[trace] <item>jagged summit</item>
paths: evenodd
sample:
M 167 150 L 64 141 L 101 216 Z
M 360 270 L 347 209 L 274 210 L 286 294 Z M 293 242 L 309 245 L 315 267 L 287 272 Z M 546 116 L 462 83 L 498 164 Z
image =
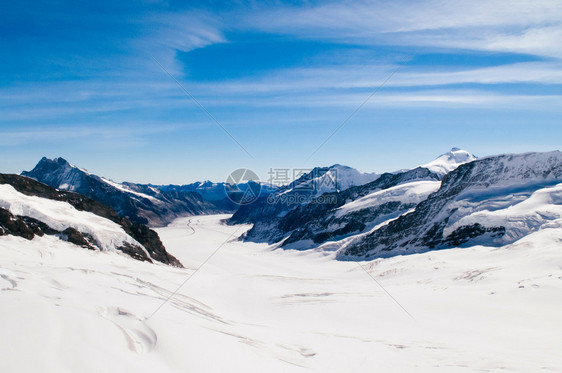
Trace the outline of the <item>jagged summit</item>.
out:
M 57 157 L 53 159 L 54 162 L 63 165 L 67 165 L 71 166 L 69 162 L 65 159 L 61 157 Z M 45 157 L 43 157 L 42 160 L 48 161 L 49 159 Z
M 61 166 L 65 166 L 75 168 L 77 168 L 71 164 L 65 158 L 61 157 L 56 157 L 52 159 L 50 159 L 44 156 L 41 159 L 38 163 L 36 167 L 41 165 L 42 166 L 49 166 L 47 165 L 54 166 L 56 165 Z

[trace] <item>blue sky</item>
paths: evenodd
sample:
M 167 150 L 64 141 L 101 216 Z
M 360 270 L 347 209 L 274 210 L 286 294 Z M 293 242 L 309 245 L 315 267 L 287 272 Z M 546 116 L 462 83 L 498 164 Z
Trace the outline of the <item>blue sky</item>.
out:
M 302 168 L 339 163 L 372 172 L 390 171 L 425 163 L 456 145 L 479 156 L 510 152 L 539 151 L 562 149 L 562 3 L 558 1 L 459 1 L 249 2 L 104 1 L 26 1 L 6 3 L 0 16 L 0 172 L 18 172 L 32 168 L 42 156 L 61 156 L 90 171 L 122 182 L 183 183 L 206 179 L 221 181 L 234 169 L 247 166 L 265 177 L 269 168 Z M 159 67 L 154 58 L 248 151 L 249 156 Z M 398 71 L 327 143 L 311 155 L 394 71 Z

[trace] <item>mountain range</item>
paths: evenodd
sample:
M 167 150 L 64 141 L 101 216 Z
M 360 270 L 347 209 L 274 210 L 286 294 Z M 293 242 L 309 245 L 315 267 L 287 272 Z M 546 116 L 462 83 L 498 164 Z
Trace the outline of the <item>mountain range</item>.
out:
M 371 174 L 367 182 L 356 182 L 347 178 L 350 172 L 340 173 L 341 166 L 337 165 L 327 168 L 318 168 L 300 178 L 290 185 L 266 197 L 262 198 L 252 205 L 240 207 L 228 222 L 232 224 L 249 223 L 254 225 L 244 238 L 248 241 L 278 243 L 285 247 L 302 249 L 314 247 L 320 244 L 364 232 L 389 219 L 395 218 L 413 208 L 439 187 L 440 180 L 449 171 L 464 163 L 476 160 L 475 156 L 463 150 L 454 148 L 430 163 L 412 169 L 386 173 L 379 175 Z M 326 178 L 339 181 L 332 184 L 331 190 L 326 189 Z M 319 185 L 318 179 L 322 185 L 318 188 L 301 187 L 310 185 Z
M 341 258 L 363 257 L 370 258 L 412 253 L 436 249 L 484 244 L 491 246 L 503 246 L 514 242 L 523 237 L 544 227 L 561 224 L 556 220 L 562 218 L 562 187 L 558 185 L 562 180 L 562 153 L 557 151 L 546 153 L 531 153 L 488 157 L 464 164 L 445 175 L 438 189 L 417 205 L 415 209 L 370 231 L 363 236 L 351 238 L 341 246 Z
M 562 189 L 557 184 L 562 183 L 562 155 L 559 151 L 492 156 L 479 159 L 465 151 L 454 148 L 432 162 L 413 169 L 383 174 L 368 183 L 318 195 L 310 192 L 303 197 L 295 186 L 280 190 L 267 198 L 262 198 L 253 206 L 242 206 L 229 220 L 230 224 L 247 223 L 254 225 L 242 239 L 254 242 L 266 242 L 286 249 L 335 251 L 339 260 L 360 260 L 416 253 L 439 249 L 479 245 L 500 246 L 512 243 L 544 227 L 560 224 L 557 219 L 562 218 Z
M 1 180 L 3 199 L 0 205 L 1 233 L 18 235 L 30 238 L 37 234 L 52 234 L 91 249 L 107 250 L 111 248 L 141 260 L 156 260 L 167 264 L 180 265 L 175 259 L 167 254 L 156 233 L 146 226 L 164 226 L 180 216 L 225 213 L 233 214 L 224 222 L 228 224 L 251 224 L 252 228 L 240 238 L 246 241 L 263 242 L 285 249 L 335 251 L 340 260 L 372 259 L 452 247 L 479 245 L 504 245 L 515 241 L 555 221 L 560 216 L 561 192 L 556 185 L 562 180 L 562 154 L 558 152 L 503 155 L 478 158 L 464 150 L 453 148 L 433 161 L 411 169 L 382 173 L 366 173 L 338 164 L 328 167 L 317 167 L 303 174 L 291 183 L 262 193 L 255 202 L 238 206 L 229 199 L 225 191 L 230 185 L 208 181 L 182 185 L 166 185 L 117 183 L 72 165 L 63 158 L 41 159 L 33 170 L 22 172 L 22 176 L 3 174 Z M 38 201 L 33 203 L 16 193 L 66 203 L 81 211 L 87 211 L 119 225 L 127 237 L 111 238 L 109 244 L 97 236 L 95 228 L 68 224 L 58 224 L 53 214 L 37 212 Z
M 85 170 L 71 164 L 63 158 L 49 159 L 45 157 L 30 171 L 23 171 L 21 175 L 34 179 L 57 189 L 78 193 L 111 207 L 120 215 L 126 217 L 135 222 L 152 226 L 164 226 L 180 216 L 204 214 L 226 213 L 233 212 L 236 206 L 227 197 L 224 191 L 224 185 L 219 183 L 198 183 L 182 186 L 176 186 L 172 185 L 162 186 L 148 184 L 122 183 L 117 183 L 105 178 L 92 174 Z

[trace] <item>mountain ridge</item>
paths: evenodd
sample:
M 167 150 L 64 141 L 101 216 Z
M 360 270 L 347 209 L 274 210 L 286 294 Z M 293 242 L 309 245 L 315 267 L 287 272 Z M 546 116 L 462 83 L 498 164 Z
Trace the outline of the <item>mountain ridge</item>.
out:
M 178 190 L 162 190 L 150 184 L 118 183 L 94 174 L 73 165 L 61 157 L 50 159 L 43 157 L 31 171 L 23 171 L 21 175 L 29 177 L 60 190 L 72 191 L 86 196 L 113 208 L 117 213 L 139 223 L 155 226 L 162 226 L 181 216 L 211 213 L 219 213 L 232 212 L 234 208 L 233 204 L 225 198 L 217 200 L 206 200 L 198 193 L 194 191 Z
M 378 174 L 360 172 L 350 167 L 337 164 L 327 167 L 316 167 L 288 184 L 263 194 L 253 203 L 241 205 L 225 223 L 232 224 L 248 223 L 253 226 L 240 238 L 247 241 L 263 242 L 287 249 L 310 249 L 338 251 L 337 259 L 384 257 L 484 242 L 492 246 L 496 242 L 508 243 L 529 233 L 548 220 L 543 216 L 557 216 L 556 208 L 548 213 L 542 213 L 543 206 L 538 201 L 542 198 L 549 200 L 552 206 L 557 206 L 558 191 L 555 187 L 562 177 L 562 156 L 560 152 L 509 154 L 479 158 L 464 150 L 453 148 L 432 161 L 412 169 Z M 119 196 L 126 194 L 129 202 L 135 206 L 152 203 L 157 204 L 161 199 L 178 200 L 188 195 L 215 207 L 219 189 L 225 190 L 226 184 L 207 181 L 183 185 L 158 186 L 150 184 L 118 183 L 89 173 L 72 165 L 61 157 L 50 160 L 44 157 L 35 169 L 45 180 L 62 187 L 79 191 L 86 185 L 92 188 L 108 189 Z M 521 210 L 521 203 L 528 200 L 529 208 L 537 216 L 529 217 Z M 509 217 L 512 221 L 502 222 L 500 212 L 508 217 L 511 206 L 519 218 Z M 213 213 L 200 206 L 189 214 Z M 165 219 L 172 219 L 187 211 L 167 215 Z M 206 201 L 197 191 L 209 191 Z M 153 208 L 152 213 L 158 215 L 161 211 Z
M 385 256 L 421 252 L 433 249 L 453 247 L 465 244 L 485 242 L 490 245 L 510 243 L 539 228 L 543 222 L 556 219 L 562 211 L 546 214 L 531 212 L 529 216 L 522 214 L 518 217 L 508 213 L 509 209 L 526 202 L 536 193 L 553 193 L 554 197 L 559 193 L 557 189 L 546 190 L 562 182 L 562 152 L 555 152 L 511 154 L 485 157 L 462 165 L 445 176 L 439 189 L 418 205 L 415 210 L 399 217 L 377 230 L 355 241 L 349 242 L 342 251 L 340 258 L 357 256 L 366 257 Z M 550 205 L 559 206 L 562 202 L 553 197 Z M 504 216 L 498 216 L 498 212 L 503 212 Z M 543 218 L 550 215 L 551 219 Z
M 292 206 L 276 203 L 280 195 L 272 195 L 269 200 L 262 199 L 254 206 L 243 206 L 230 218 L 230 224 L 249 223 L 254 225 L 242 239 L 255 242 L 264 242 L 287 249 L 327 251 L 336 251 L 338 260 L 362 260 L 421 252 L 445 248 L 483 244 L 491 246 L 509 244 L 550 224 L 562 224 L 562 177 L 562 154 L 558 151 L 538 153 L 507 154 L 477 158 L 465 151 L 454 148 L 430 163 L 411 170 L 383 174 L 370 183 L 316 196 Z M 442 166 L 451 168 L 456 167 L 444 175 Z
M 476 157 L 464 150 L 454 149 L 434 160 L 430 165 L 439 166 L 437 173 L 420 165 L 414 169 L 376 174 L 370 174 L 371 181 L 358 185 L 349 182 L 343 183 L 348 188 L 340 188 L 336 178 L 340 176 L 336 173 L 335 177 L 329 173 L 332 167 L 348 167 L 338 165 L 327 167 L 316 167 L 312 171 L 265 198 L 258 199 L 254 204 L 240 207 L 229 220 L 229 224 L 244 223 L 251 223 L 255 225 L 245 235 L 244 240 L 260 242 L 277 243 L 284 247 L 301 249 L 313 247 L 331 240 L 362 232 L 377 223 L 381 215 L 392 216 L 402 213 L 415 206 L 414 202 L 427 195 L 427 184 L 425 190 L 415 183 L 409 191 L 418 191 L 420 195 L 405 203 L 401 203 L 398 198 L 389 198 L 383 203 L 376 205 L 373 209 L 357 212 L 352 212 L 346 217 L 336 216 L 335 210 L 348 203 L 377 192 L 407 183 L 439 181 L 444 175 L 440 172 L 444 166 L 451 167 L 462 164 Z M 332 181 L 331 190 L 324 189 L 302 188 L 323 178 Z M 343 174 L 343 180 L 348 175 Z M 436 185 L 431 188 L 438 189 Z

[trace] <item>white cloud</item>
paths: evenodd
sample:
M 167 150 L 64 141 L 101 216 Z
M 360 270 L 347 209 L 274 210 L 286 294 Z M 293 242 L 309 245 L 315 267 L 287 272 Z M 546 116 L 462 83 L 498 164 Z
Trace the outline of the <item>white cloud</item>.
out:
M 23 144 L 51 142 L 63 142 L 68 140 L 77 141 L 82 141 L 92 145 L 111 144 L 132 146 L 143 145 L 149 143 L 149 139 L 156 135 L 180 131 L 186 124 L 138 123 L 124 123 L 120 122 L 118 126 L 110 124 L 100 124 L 92 126 L 90 123 L 75 123 L 72 125 L 36 125 L 20 127 L 16 125 L 6 126 L 8 128 L 0 128 L 0 147 L 13 146 L 18 146 Z
M 487 44 L 484 45 L 484 49 L 534 54 L 538 55 L 551 56 L 562 58 L 562 25 L 538 27 L 528 29 L 518 34 L 500 34 L 487 40 Z M 562 20 L 562 15 L 558 15 L 560 16 Z
M 227 97 L 232 95 L 250 97 L 268 94 L 308 93 L 312 95 L 332 90 L 351 90 L 373 90 L 384 82 L 397 67 L 396 65 L 339 65 L 314 68 L 298 68 L 274 71 L 264 76 L 213 83 L 198 84 L 194 85 L 194 90 L 200 94 L 210 97 L 214 96 Z M 530 62 L 478 68 L 469 68 L 465 67 L 447 71 L 423 71 L 405 66 L 386 82 L 385 87 L 416 88 L 422 87 L 461 84 L 481 84 L 486 85 L 518 83 L 543 84 L 562 84 L 562 63 L 554 62 Z
M 380 93 L 372 97 L 361 111 L 366 111 L 374 109 L 398 107 L 407 108 L 437 107 L 446 108 L 459 108 L 463 107 L 497 109 L 536 109 L 559 112 L 562 110 L 562 95 L 529 95 L 492 93 L 481 90 L 467 90 L 443 89 L 441 90 L 421 90 L 402 93 Z M 221 99 L 219 104 L 228 105 L 243 105 L 247 107 L 273 107 L 330 108 L 341 107 L 346 108 L 350 111 L 358 107 L 369 96 L 370 92 L 362 93 L 325 93 L 312 95 L 304 94 L 297 94 L 280 97 L 263 97 L 258 99 L 246 100 L 239 98 Z
M 467 69 L 459 71 L 443 72 L 418 72 L 404 73 L 396 77 L 389 85 L 400 86 L 417 86 L 444 85 L 468 83 L 487 84 L 516 83 L 562 84 L 562 64 L 553 62 L 531 62 L 527 63 L 517 63 L 498 66 L 479 68 Z
M 146 37 L 155 43 L 169 48 L 186 52 L 212 44 L 225 42 L 226 40 L 221 30 L 224 26 L 217 18 L 209 14 L 202 12 L 190 12 L 188 13 L 169 13 L 159 14 L 148 19 L 147 23 L 149 26 L 150 34 Z
M 145 34 L 133 43 L 137 51 L 136 57 L 142 56 L 146 57 L 149 70 L 155 71 L 160 69 L 150 58 L 151 55 L 170 72 L 176 75 L 181 75 L 183 70 L 181 65 L 176 58 L 176 51 L 187 52 L 214 44 L 227 42 L 222 30 L 227 26 L 222 23 L 219 17 L 203 11 L 195 12 L 173 13 L 159 13 L 146 18 L 141 21 L 145 26 Z
M 322 40 L 331 40 L 348 43 L 376 44 L 462 48 L 480 50 L 509 51 L 547 56 L 562 57 L 562 45 L 559 41 L 562 33 L 562 2 L 541 0 L 531 2 L 502 0 L 454 1 L 429 0 L 416 2 L 392 2 L 370 1 L 343 3 L 330 3 L 312 7 L 286 7 L 247 14 L 243 22 L 243 27 L 306 38 Z

